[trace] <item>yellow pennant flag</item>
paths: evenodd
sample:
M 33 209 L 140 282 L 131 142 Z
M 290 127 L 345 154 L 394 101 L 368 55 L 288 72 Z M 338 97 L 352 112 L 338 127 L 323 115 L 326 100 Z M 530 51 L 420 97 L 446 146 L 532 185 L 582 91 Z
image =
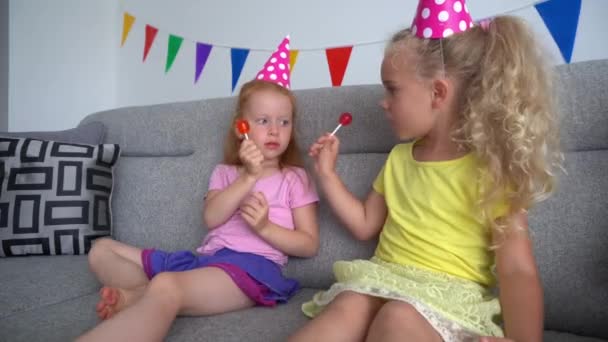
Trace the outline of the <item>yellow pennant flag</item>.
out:
M 135 17 L 126 12 L 124 14 L 123 25 L 122 38 L 121 43 L 121 47 L 123 46 L 132 27 L 135 20 Z
M 290 53 L 290 73 L 293 72 L 294 65 L 296 64 L 297 59 L 299 52 L 299 50 L 291 50 Z

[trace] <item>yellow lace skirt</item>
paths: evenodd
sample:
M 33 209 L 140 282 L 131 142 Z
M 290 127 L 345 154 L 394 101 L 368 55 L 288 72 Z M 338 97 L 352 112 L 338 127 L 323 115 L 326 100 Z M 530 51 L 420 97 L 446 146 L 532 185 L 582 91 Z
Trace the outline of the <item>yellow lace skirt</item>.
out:
M 416 267 L 386 262 L 374 256 L 371 260 L 338 261 L 334 265 L 334 272 L 337 282 L 326 291 L 316 293 L 312 300 L 301 305 L 303 312 L 312 319 L 339 294 L 344 291 L 352 291 L 389 300 L 398 300 L 406 302 L 415 307 L 420 314 L 426 318 L 442 337 L 444 341 L 462 341 L 477 340 L 479 336 L 503 336 L 503 331 L 499 324 L 501 320 L 501 311 L 498 299 L 486 288 L 474 282 L 449 275 L 422 269 Z

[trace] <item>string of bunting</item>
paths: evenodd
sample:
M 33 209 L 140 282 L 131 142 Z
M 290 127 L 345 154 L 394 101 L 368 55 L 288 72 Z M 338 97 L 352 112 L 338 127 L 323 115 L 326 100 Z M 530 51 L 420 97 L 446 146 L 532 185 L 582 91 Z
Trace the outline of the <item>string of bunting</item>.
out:
M 548 0 L 534 5 L 557 44 L 566 63 L 570 62 L 577 30 L 581 7 L 581 0 Z M 251 51 L 274 51 L 271 49 L 227 46 L 220 44 L 199 41 L 168 33 L 168 46 L 164 72 L 169 72 L 185 39 L 195 44 L 195 56 L 194 79 L 195 84 L 199 81 L 212 50 L 216 48 L 230 49 L 232 77 L 232 92 L 235 89 L 247 59 Z M 290 64 L 292 72 L 301 51 L 325 51 L 332 84 L 335 87 L 341 86 L 346 72 L 353 48 L 357 46 L 384 44 L 387 40 L 378 40 L 331 47 L 291 49 Z M 145 24 L 145 38 L 142 62 L 145 62 L 158 34 L 159 28 L 151 24 Z M 121 42 L 121 48 L 125 44 L 136 20 L 135 16 L 128 12 L 124 12 Z M 516 9 L 508 13 L 517 11 L 522 9 Z

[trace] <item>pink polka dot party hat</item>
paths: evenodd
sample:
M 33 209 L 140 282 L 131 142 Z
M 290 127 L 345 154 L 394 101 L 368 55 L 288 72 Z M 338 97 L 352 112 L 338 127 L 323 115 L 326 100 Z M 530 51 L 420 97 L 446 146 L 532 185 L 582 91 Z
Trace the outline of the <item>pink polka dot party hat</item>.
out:
M 445 38 L 458 33 L 466 31 L 473 26 L 473 22 L 465 1 L 466 0 L 420 0 L 414 20 L 411 29 L 414 35 L 420 38 L 432 39 Z
M 256 79 L 275 83 L 290 90 L 290 38 L 288 34 L 282 41 L 267 61 L 262 69 L 257 73 Z

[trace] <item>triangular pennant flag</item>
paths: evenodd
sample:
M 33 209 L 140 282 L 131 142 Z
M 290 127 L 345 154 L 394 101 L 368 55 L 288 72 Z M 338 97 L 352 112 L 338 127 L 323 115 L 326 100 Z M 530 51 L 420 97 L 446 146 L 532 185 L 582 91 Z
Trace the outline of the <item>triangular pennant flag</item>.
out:
M 194 83 L 197 83 L 206 63 L 210 53 L 212 49 L 212 45 L 197 42 L 196 47 L 196 57 L 195 74 L 195 78 Z
M 326 49 L 326 54 L 333 86 L 341 86 L 343 79 L 349 60 L 353 46 L 349 46 L 347 47 L 342 47 L 332 48 Z
M 581 0 L 549 0 L 535 6 L 537 10 L 554 39 L 559 48 L 562 55 L 567 63 L 570 63 L 577 31 L 581 7 Z
M 233 93 L 241 73 L 250 50 L 248 49 L 232 48 L 231 51 L 232 76 L 232 89 Z
M 299 52 L 299 50 L 293 50 L 293 48 L 290 52 L 290 72 L 293 72 L 294 65 L 296 64 L 297 59 Z
M 145 34 L 145 42 L 143 59 L 144 63 L 146 59 L 158 31 L 158 29 L 150 25 L 146 25 Z
M 166 62 L 165 72 L 168 72 L 171 67 L 180 48 L 183 41 L 183 38 L 172 34 L 169 35 L 168 44 L 168 50 Z
M 125 11 L 123 18 L 123 28 L 121 42 L 121 46 L 123 46 L 134 23 L 135 19 L 135 17 L 126 12 Z

